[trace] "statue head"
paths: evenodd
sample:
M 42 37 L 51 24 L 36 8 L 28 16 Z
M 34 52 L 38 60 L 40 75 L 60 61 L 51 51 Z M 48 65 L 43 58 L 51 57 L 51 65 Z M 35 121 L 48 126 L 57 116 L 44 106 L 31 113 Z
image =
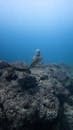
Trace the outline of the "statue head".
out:
M 40 56 L 40 49 L 36 49 L 36 56 Z

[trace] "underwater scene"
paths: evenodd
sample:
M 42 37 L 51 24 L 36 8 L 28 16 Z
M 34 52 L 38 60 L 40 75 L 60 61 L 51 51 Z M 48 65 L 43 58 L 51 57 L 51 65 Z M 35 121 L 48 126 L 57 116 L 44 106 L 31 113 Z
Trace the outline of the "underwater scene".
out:
M 73 130 L 73 1 L 71 0 L 26 0 L 0 0 L 0 130 Z

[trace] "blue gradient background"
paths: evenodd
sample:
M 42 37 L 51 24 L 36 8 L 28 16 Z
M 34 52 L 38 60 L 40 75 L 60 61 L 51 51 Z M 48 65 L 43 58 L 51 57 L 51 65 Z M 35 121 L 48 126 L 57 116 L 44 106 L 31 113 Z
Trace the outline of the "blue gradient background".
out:
M 42 55 L 44 59 L 45 63 L 51 62 L 55 63 L 59 63 L 63 62 L 69 64 L 73 64 L 73 0 L 0 0 L 0 60 L 6 60 L 10 61 L 21 60 L 30 63 L 34 54 L 36 48 L 40 48 L 41 50 Z

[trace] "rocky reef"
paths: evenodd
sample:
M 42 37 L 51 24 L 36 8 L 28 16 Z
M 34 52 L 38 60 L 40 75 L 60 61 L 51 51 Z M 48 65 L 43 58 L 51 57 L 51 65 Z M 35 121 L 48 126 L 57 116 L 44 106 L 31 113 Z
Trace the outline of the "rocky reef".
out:
M 4 61 L 0 61 L 0 130 L 73 130 L 73 69 L 70 67 L 64 64 L 50 64 L 46 65 L 30 66 L 22 62 L 8 63 Z

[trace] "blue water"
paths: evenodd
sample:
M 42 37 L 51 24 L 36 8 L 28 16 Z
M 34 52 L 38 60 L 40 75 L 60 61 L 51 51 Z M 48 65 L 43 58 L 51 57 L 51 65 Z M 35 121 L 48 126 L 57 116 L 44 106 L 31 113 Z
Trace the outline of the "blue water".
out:
M 50 32 L 41 33 L 37 32 L 39 33 L 34 32 L 30 33 L 31 32 L 20 31 L 20 32 L 16 29 L 5 29 L 7 30 L 2 29 L 0 40 L 0 59 L 3 60 L 14 61 L 19 60 L 24 61 L 28 63 L 30 63 L 37 47 L 38 48 L 41 50 L 41 54 L 43 58 L 45 63 L 63 63 L 63 62 L 69 64 L 73 64 L 73 34 L 72 30 L 69 30 L 69 28 L 66 32 L 62 31 L 64 32 L 59 31 L 61 32 L 55 34 L 54 32 L 50 33 Z
M 72 64 L 73 66 L 73 21 L 72 14 L 73 9 L 71 5 L 73 4 L 69 3 L 68 3 L 64 5 L 61 3 L 56 3 L 60 6 L 64 6 L 56 9 L 54 5 L 54 11 L 53 11 L 47 7 L 47 4 L 44 5 L 41 4 L 37 4 L 38 8 L 38 10 L 36 6 L 34 7 L 32 4 L 30 5 L 27 4 L 28 8 L 28 12 L 23 6 L 23 3 L 17 5 L 17 3 L 15 4 L 12 3 L 8 0 L 8 3 L 1 3 L 2 5 L 0 9 L 1 13 L 0 11 L 0 60 L 6 60 L 11 62 L 14 61 L 18 60 L 20 61 L 24 61 L 28 63 L 31 63 L 33 55 L 34 55 L 36 49 L 38 48 L 41 50 L 41 54 L 43 58 L 45 63 L 63 63 Z M 30 6 L 33 6 L 33 9 L 32 7 L 30 11 Z M 51 14 L 49 14 L 49 9 L 51 12 Z M 32 13 L 32 9 L 34 10 Z M 2 1 L 6 2 L 4 0 Z M 47 0 L 45 2 L 47 3 Z M 24 6 L 26 4 L 25 2 Z M 65 0 L 63 1 L 66 2 Z M 35 6 L 35 1 L 34 4 Z M 41 10 L 40 8 L 41 6 Z M 24 13 L 25 11 L 25 15 Z M 40 17 L 41 15 L 41 19 Z

